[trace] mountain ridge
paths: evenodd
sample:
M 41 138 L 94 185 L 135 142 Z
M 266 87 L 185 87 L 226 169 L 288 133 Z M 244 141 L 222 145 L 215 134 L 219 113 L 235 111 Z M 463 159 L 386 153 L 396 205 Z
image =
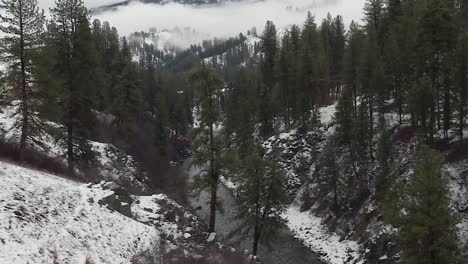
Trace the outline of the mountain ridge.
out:
M 120 7 L 126 6 L 132 3 L 155 4 L 161 4 L 177 3 L 187 5 L 201 5 L 220 4 L 224 2 L 240 2 L 244 0 L 127 0 L 121 1 L 113 4 L 105 5 L 91 9 L 91 14 L 96 14 L 100 13 L 114 10 Z

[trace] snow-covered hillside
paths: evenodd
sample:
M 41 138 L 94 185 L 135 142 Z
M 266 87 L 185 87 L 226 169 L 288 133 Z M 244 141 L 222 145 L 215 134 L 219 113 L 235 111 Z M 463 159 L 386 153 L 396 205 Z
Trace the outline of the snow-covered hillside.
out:
M 244 256 L 233 249 L 208 240 L 209 234 L 204 232 L 205 228 L 198 218 L 164 194 L 148 196 L 135 196 L 111 182 L 102 182 L 98 184 L 88 184 L 78 183 L 67 179 L 0 161 L 0 180 L 2 188 L 0 195 L 0 263 L 24 264 L 29 263 L 62 263 L 75 264 L 92 263 L 96 264 L 103 263 L 115 264 L 132 263 L 146 264 L 179 263 L 241 263 Z
M 2 189 L 0 195 L 0 263 L 92 263 L 85 260 L 95 263 L 129 263 L 133 257 L 143 253 L 156 256 L 159 243 L 160 231 L 153 227 L 134 220 L 98 204 L 99 200 L 112 194 L 112 191 L 99 188 L 94 188 L 55 176 L 6 163 L 0 161 L 0 177 Z
M 307 134 L 300 133 L 295 129 L 280 134 L 271 138 L 264 143 L 264 147 L 268 149 L 276 148 L 280 149 L 281 163 L 286 173 L 290 194 L 296 197 L 283 215 L 292 233 L 309 248 L 321 254 L 324 262 L 333 264 L 360 263 L 366 259 L 372 263 L 393 263 L 398 257 L 399 248 L 391 238 L 398 234 L 398 228 L 390 225 L 383 221 L 382 214 L 375 200 L 374 194 L 370 194 L 355 210 L 352 215 L 336 218 L 326 201 L 331 194 L 323 192 L 317 179 L 324 176 L 317 168 L 323 165 L 320 158 L 323 153 L 323 148 L 327 141 L 334 140 L 335 127 L 334 120 L 336 105 L 331 105 L 319 109 L 322 125 Z M 460 221 L 458 225 L 460 245 L 465 255 L 468 251 L 468 184 L 467 180 L 468 170 L 468 159 L 462 157 L 453 162 L 454 156 L 459 157 L 461 152 L 451 138 L 449 145 L 445 146 L 441 152 L 446 158 L 443 172 L 448 174 L 450 195 L 452 208 L 460 216 Z M 396 160 L 395 169 L 398 173 L 398 179 L 408 183 L 412 176 L 413 157 L 417 142 L 413 128 L 404 125 L 400 127 L 394 114 L 386 114 L 387 122 L 393 129 L 392 157 Z M 333 154 L 341 174 L 346 172 L 341 164 L 343 154 L 338 153 Z M 368 172 L 370 179 L 374 178 L 377 170 L 376 167 Z M 314 130 L 321 136 L 311 137 Z
M 306 133 L 293 129 L 274 136 L 264 142 L 263 146 L 266 150 L 277 149 L 280 153 L 280 163 L 286 174 L 288 191 L 293 200 L 282 215 L 293 235 L 307 247 L 321 255 L 322 262 L 333 264 L 362 263 L 395 263 L 400 250 L 394 240 L 399 229 L 383 221 L 382 214 L 378 207 L 372 194 L 356 209 L 352 216 L 343 216 L 337 219 L 333 214 L 326 201 L 331 194 L 322 192 L 317 181 L 321 172 L 316 169 L 323 165 L 321 159 L 325 145 L 328 140 L 334 140 L 336 103 L 319 109 L 321 124 L 314 127 Z M 450 195 L 452 208 L 460 216 L 460 222 L 457 227 L 461 247 L 465 255 L 468 251 L 468 178 L 468 160 L 464 158 L 455 162 L 451 160 L 452 153 L 458 150 L 449 148 L 441 153 L 448 158 L 444 166 L 444 172 L 448 174 Z M 406 126 L 399 127 L 395 113 L 386 114 L 387 123 L 394 127 L 393 157 L 397 161 L 395 170 L 400 173 L 399 177 L 407 183 L 412 176 L 413 156 L 417 142 L 414 134 L 406 139 L 407 130 L 415 131 Z M 227 177 L 223 177 L 222 182 L 229 189 L 236 193 L 236 185 Z M 338 163 L 339 171 L 343 170 L 340 163 L 342 154 L 335 152 L 335 158 Z M 375 169 L 369 172 L 371 179 L 375 173 Z M 363 218 L 367 222 L 360 222 Z M 406 115 L 403 120 L 408 120 Z
M 96 170 L 99 178 L 91 180 L 102 180 L 114 182 L 129 189 L 133 192 L 144 193 L 150 190 L 149 186 L 150 182 L 145 172 L 141 171 L 136 161 L 130 156 L 123 151 L 110 144 L 89 141 L 96 156 L 94 164 Z M 0 135 L 5 142 L 14 143 L 19 142 L 20 131 L 17 114 L 20 101 L 13 101 L 11 104 L 0 107 Z M 51 131 L 46 131 L 36 136 L 32 146 L 35 150 L 46 154 L 50 157 L 65 161 L 65 157 L 66 149 L 64 145 L 53 136 Z M 50 122 L 46 122 L 50 129 L 58 128 L 57 124 Z
M 241 58 L 241 62 L 243 65 L 250 60 L 259 59 L 260 55 L 259 49 L 261 41 L 259 37 L 251 35 L 247 35 L 245 40 L 243 44 L 241 44 L 245 46 L 246 52 Z M 229 52 L 233 52 L 233 48 L 221 54 L 206 58 L 203 58 L 203 61 L 208 64 L 211 64 L 217 66 L 225 66 Z

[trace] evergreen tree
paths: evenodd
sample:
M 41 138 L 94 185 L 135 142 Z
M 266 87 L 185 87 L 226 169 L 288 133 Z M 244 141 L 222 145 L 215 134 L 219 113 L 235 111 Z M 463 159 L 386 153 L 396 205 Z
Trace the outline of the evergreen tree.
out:
M 210 189 L 210 209 L 209 232 L 214 232 L 215 228 L 217 199 L 217 192 L 220 173 L 222 165 L 222 141 L 219 135 L 215 134 L 215 124 L 220 121 L 219 96 L 220 89 L 222 88 L 222 81 L 216 77 L 211 68 L 205 64 L 201 64 L 199 68 L 194 70 L 190 76 L 190 80 L 196 89 L 199 102 L 199 109 L 198 113 L 200 121 L 199 127 L 194 130 L 194 151 L 193 164 L 202 168 L 206 167 L 197 178 L 196 182 L 200 188 L 207 187 Z
M 139 112 L 142 103 L 141 94 L 141 82 L 139 78 L 137 66 L 131 61 L 131 55 L 126 38 L 122 38 L 122 48 L 118 60 L 114 62 L 114 67 L 117 71 L 117 76 L 116 85 L 114 88 L 114 95 L 112 107 L 112 112 L 115 117 L 114 123 L 120 133 L 127 136 L 131 134 L 135 125 L 136 117 Z
M 408 95 L 408 103 L 409 111 L 412 115 L 413 124 L 420 127 L 424 136 L 427 140 L 431 140 L 433 135 L 434 121 L 435 121 L 432 117 L 433 108 L 434 102 L 436 95 L 436 91 L 431 85 L 429 78 L 422 78 L 416 81 L 415 81 Z
M 331 72 L 332 83 L 335 88 L 335 97 L 336 99 L 341 91 L 343 77 L 342 75 L 343 73 L 345 49 L 345 31 L 344 27 L 343 18 L 339 15 L 334 18 L 332 23 L 333 27 L 332 26 L 333 31 L 332 48 L 332 61 L 331 59 L 332 64 L 330 72 Z
M 319 56 L 321 50 L 320 45 L 320 38 L 315 20 L 315 19 L 309 12 L 301 33 L 300 46 L 298 64 L 299 70 L 298 70 L 300 85 L 297 90 L 297 99 L 296 106 L 297 112 L 296 117 L 299 122 L 299 127 L 306 130 L 310 117 L 311 109 L 315 115 L 315 106 L 316 106 L 325 101 L 328 96 L 324 94 L 323 89 L 321 92 L 319 83 L 320 75 L 320 68 L 323 67 L 322 60 Z
M 293 54 L 292 53 L 292 46 L 289 34 L 288 33 L 283 36 L 281 47 L 279 54 L 277 66 L 278 70 L 277 71 L 278 86 L 280 91 L 280 97 L 282 108 L 281 112 L 283 116 L 285 128 L 289 128 L 291 121 L 291 114 L 290 112 L 291 108 L 290 103 L 291 101 L 289 97 L 292 93 L 291 88 L 291 75 L 293 75 L 293 69 L 294 65 L 291 62 Z
M 52 19 L 49 28 L 52 39 L 54 54 L 54 76 L 60 83 L 61 88 L 59 94 L 61 102 L 59 113 L 63 114 L 61 118 L 65 127 L 65 141 L 67 160 L 70 169 L 74 169 L 78 162 L 89 162 L 94 158 L 94 154 L 87 140 L 91 135 L 95 120 L 93 110 L 93 83 L 95 79 L 96 56 L 89 23 L 87 10 L 81 0 L 57 0 L 55 8 L 51 9 Z
M 165 101 L 162 97 L 158 97 L 155 104 L 156 112 L 154 134 L 155 138 L 155 144 L 159 147 L 161 155 L 167 155 L 168 138 L 169 138 L 167 131 L 168 119 L 167 107 L 165 103 Z
M 36 114 L 38 103 L 38 87 L 34 87 L 34 73 L 37 71 L 35 62 L 38 56 L 38 50 L 42 44 L 43 32 L 43 28 L 45 19 L 43 11 L 39 10 L 37 0 L 2 0 L 0 6 L 4 13 L 0 15 L 0 29 L 5 35 L 0 41 L 0 59 L 9 66 L 7 70 L 10 77 L 10 85 L 13 87 L 19 87 L 21 104 L 16 115 L 19 121 L 15 126 L 19 127 L 21 132 L 19 147 L 19 161 L 23 162 L 27 146 L 41 127 L 40 122 Z
M 262 44 L 263 58 L 261 64 L 261 68 L 263 83 L 258 87 L 261 100 L 259 107 L 259 120 L 261 124 L 260 132 L 262 137 L 266 139 L 273 134 L 273 125 L 275 113 L 274 97 L 273 90 L 275 84 L 276 78 L 275 72 L 276 58 L 278 50 L 277 36 L 276 27 L 272 21 L 267 21 L 262 37 Z
M 402 259 L 404 263 L 429 263 L 433 264 L 446 263 L 457 263 L 458 245 L 456 227 L 456 220 L 450 209 L 449 191 L 447 185 L 447 179 L 442 170 L 442 158 L 438 153 L 427 146 L 423 145 L 417 150 L 414 168 L 414 174 L 408 188 L 408 193 L 410 197 L 407 202 L 405 210 L 408 214 L 403 217 L 403 223 L 401 232 L 402 246 L 403 252 Z
M 457 89 L 459 104 L 459 136 L 461 141 L 463 141 L 463 131 L 465 127 L 465 112 L 466 104 L 468 93 L 468 78 L 467 74 L 468 70 L 468 37 L 466 33 L 461 33 L 458 42 L 456 52 L 456 61 L 455 63 L 456 67 L 455 82 L 458 89 Z
M 427 74 L 430 78 L 432 85 L 435 89 L 436 93 L 433 110 L 431 114 L 433 119 L 435 119 L 438 129 L 442 129 L 441 120 L 442 115 L 447 122 L 444 126 L 445 137 L 447 137 L 450 121 L 450 84 L 444 81 L 443 70 L 446 59 L 450 58 L 449 53 L 455 47 L 456 35 L 456 27 L 455 18 L 456 12 L 455 5 L 455 1 L 451 0 L 444 1 L 428 0 L 426 7 L 422 10 L 422 14 L 420 22 L 420 33 L 418 37 L 419 46 L 421 45 L 419 62 L 420 71 Z M 440 98 L 443 98 L 443 112 L 441 108 Z
M 280 229 L 283 222 L 281 216 L 284 210 L 284 206 L 287 200 L 284 173 L 279 166 L 278 152 L 273 150 L 262 157 L 259 151 L 259 147 L 252 143 L 250 154 L 242 159 L 240 166 L 234 170 L 236 177 L 234 179 L 239 186 L 239 197 L 242 205 L 239 217 L 246 220 L 244 224 L 248 227 L 247 232 L 251 233 L 249 229 L 253 228 L 253 255 L 257 256 L 259 242 L 263 241 L 268 245 Z
M 336 129 L 336 135 L 340 143 L 350 148 L 352 139 L 353 131 L 353 103 L 351 93 L 351 89 L 347 88 L 344 91 L 338 102 L 335 117 L 337 126 Z
M 347 38 L 348 45 L 346 47 L 344 62 L 344 74 L 343 74 L 345 82 L 352 92 L 354 108 L 355 115 L 357 115 L 357 110 L 358 104 L 357 99 L 360 94 L 361 90 L 361 80 L 363 57 L 364 52 L 363 47 L 365 38 L 364 36 L 364 32 L 361 30 L 359 25 L 353 21 L 350 26 Z
M 323 149 L 323 156 L 322 154 L 319 164 L 322 165 L 316 168 L 316 172 L 319 178 L 319 184 L 321 188 L 320 197 L 331 197 L 332 200 L 329 202 L 332 212 L 338 217 L 340 214 L 340 208 L 342 200 L 343 199 L 346 187 L 346 183 L 341 175 L 338 163 L 336 159 L 336 155 L 338 151 L 337 144 L 331 139 L 326 141 L 326 143 Z
M 381 41 L 382 25 L 384 17 L 385 8 L 384 4 L 385 0 L 366 0 L 364 8 L 365 21 L 367 22 L 367 29 L 369 33 L 374 34 L 379 45 L 382 44 Z
M 379 167 L 379 170 L 376 176 L 375 182 L 375 186 L 376 200 L 379 202 L 383 202 L 387 196 L 387 192 L 390 185 L 390 178 L 392 174 L 392 169 L 395 165 L 393 164 L 392 151 L 392 130 L 387 129 L 384 125 L 380 132 L 378 148 L 377 155 L 376 154 Z

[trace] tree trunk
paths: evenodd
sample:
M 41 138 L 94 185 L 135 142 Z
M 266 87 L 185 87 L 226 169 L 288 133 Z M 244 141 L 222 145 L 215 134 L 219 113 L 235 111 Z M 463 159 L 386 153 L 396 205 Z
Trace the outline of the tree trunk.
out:
M 464 22 L 465 28 L 465 32 L 468 32 L 468 0 L 463 0 L 463 17 L 465 24 Z
M 466 78 L 464 74 L 466 71 L 466 62 L 464 58 L 463 60 L 463 64 L 461 68 L 462 76 L 461 84 L 459 88 L 460 90 L 460 95 L 459 116 L 459 132 L 460 140 L 463 144 L 464 139 L 463 136 L 464 125 L 465 121 L 465 115 L 466 95 Z
M 356 117 L 358 112 L 358 111 L 357 92 L 357 86 L 353 80 L 352 88 L 353 86 L 353 97 L 354 109 L 354 113 Z
M 260 240 L 260 236 L 261 232 L 260 227 L 260 209 L 261 211 L 260 204 L 260 200 L 261 184 L 259 176 L 259 171 L 257 170 L 255 171 L 256 179 L 256 193 L 255 200 L 256 204 L 255 209 L 255 225 L 254 229 L 253 248 L 253 256 L 257 256 L 259 240 Z
M 464 139 L 463 135 L 464 125 L 464 119 L 465 111 L 464 113 L 465 105 L 465 97 L 464 92 L 462 92 L 461 97 L 460 107 L 459 112 L 459 134 L 460 140 L 463 144 Z
M 20 28 L 20 47 L 21 81 L 22 103 L 21 102 L 22 121 L 21 136 L 20 140 L 19 157 L 20 162 L 24 161 L 26 148 L 29 118 L 28 113 L 29 113 L 28 108 L 28 103 L 27 80 L 26 65 L 24 50 L 25 50 L 23 20 L 23 12 L 22 1 L 19 1 L 19 16 L 20 22 L 19 20 Z
M 399 119 L 399 124 L 402 125 L 403 123 L 402 117 L 403 113 L 403 100 L 401 84 L 402 83 L 401 80 L 398 79 L 396 82 L 397 96 L 398 111 Z
M 213 181 L 211 185 L 211 191 L 210 210 L 210 215 L 209 228 L 209 232 L 215 232 L 216 216 L 216 208 L 217 196 L 217 192 L 218 182 L 217 177 L 213 176 L 212 179 Z
M 369 154 L 372 161 L 374 161 L 373 149 L 372 144 L 373 146 L 373 135 L 374 131 L 373 126 L 374 120 L 373 113 L 374 115 L 373 106 L 373 96 L 371 93 L 369 96 L 369 137 Z
M 73 144 L 73 125 L 72 125 L 70 120 L 69 119 L 67 126 L 67 159 L 68 167 L 72 172 L 74 169 L 74 163 Z
M 261 233 L 260 229 L 259 216 L 256 217 L 256 222 L 254 231 L 253 244 L 253 255 L 256 256 L 257 256 L 258 252 L 258 247 L 260 239 Z
M 210 161 L 210 168 L 211 186 L 210 212 L 209 232 L 215 232 L 216 216 L 217 191 L 218 183 L 218 174 L 216 166 L 215 149 L 214 143 L 215 145 L 214 138 L 214 121 L 210 121 L 209 131 L 211 156 Z M 208 94 L 209 96 L 209 103 L 210 111 L 213 112 L 212 94 L 210 90 Z
M 444 105 L 443 109 L 444 113 L 444 139 L 448 139 L 448 132 L 451 126 L 451 115 L 450 110 L 451 112 L 450 95 L 450 90 L 448 80 L 446 80 L 445 86 L 444 101 Z

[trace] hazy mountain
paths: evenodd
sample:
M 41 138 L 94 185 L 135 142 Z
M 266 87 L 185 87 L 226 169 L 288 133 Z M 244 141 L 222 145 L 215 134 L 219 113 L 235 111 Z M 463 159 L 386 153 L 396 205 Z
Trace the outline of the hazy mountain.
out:
M 98 13 L 111 10 L 117 8 L 121 6 L 125 6 L 133 2 L 138 2 L 152 4 L 160 4 L 173 3 L 173 2 L 182 4 L 193 5 L 216 4 L 216 3 L 227 2 L 227 1 L 232 2 L 239 2 L 243 0 L 125 0 L 127 1 L 122 1 L 107 5 L 104 5 L 96 8 L 92 8 L 91 11 L 93 13 Z

